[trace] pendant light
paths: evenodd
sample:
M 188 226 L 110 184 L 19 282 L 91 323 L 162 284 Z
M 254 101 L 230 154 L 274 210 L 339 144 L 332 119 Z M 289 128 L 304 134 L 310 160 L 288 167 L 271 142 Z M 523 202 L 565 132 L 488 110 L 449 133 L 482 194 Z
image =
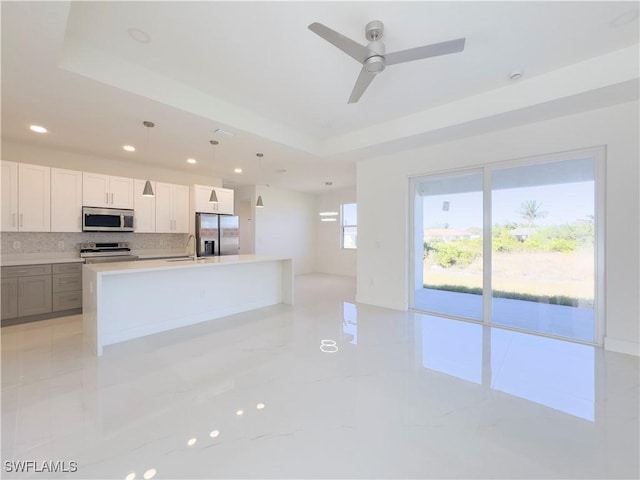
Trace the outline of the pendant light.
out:
M 209 203 L 216 205 L 218 204 L 218 200 L 215 188 L 213 188 L 209 199 Z M 212 157 L 215 163 L 215 146 L 219 144 L 219 142 L 215 140 L 210 140 L 210 144 L 214 145 L 213 146 L 213 153 Z
M 154 197 L 154 192 L 150 181 L 146 180 L 142 195 L 146 197 Z M 147 128 L 148 132 L 148 140 L 149 154 L 151 150 L 150 145 L 150 129 L 156 125 L 152 122 L 148 121 L 144 121 L 143 124 Z
M 257 153 L 256 156 L 258 157 L 259 161 L 259 182 L 261 179 L 261 160 L 264 155 L 262 154 L 264 153 Z M 258 208 L 263 208 L 264 206 L 263 201 L 261 195 L 258 195 L 256 206 Z

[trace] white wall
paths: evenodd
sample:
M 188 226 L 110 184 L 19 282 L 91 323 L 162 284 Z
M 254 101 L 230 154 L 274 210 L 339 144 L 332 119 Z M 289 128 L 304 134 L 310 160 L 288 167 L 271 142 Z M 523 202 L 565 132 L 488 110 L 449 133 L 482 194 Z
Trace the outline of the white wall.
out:
M 255 188 L 257 194 L 262 195 L 265 208 L 254 208 L 255 254 L 278 256 L 293 258 L 294 262 L 294 274 L 300 274 L 311 273 L 315 271 L 317 196 L 273 187 L 260 186 Z
M 356 277 L 357 250 L 341 248 L 341 225 L 339 215 L 336 222 L 321 222 L 318 213 L 322 211 L 331 211 L 340 212 L 341 203 L 356 203 L 356 186 L 338 189 L 330 189 L 325 193 L 318 195 L 318 205 L 315 218 L 317 231 L 316 271 L 322 273 Z
M 448 169 L 481 165 L 489 163 L 603 145 L 607 146 L 606 173 L 606 323 L 605 348 L 640 355 L 639 263 L 640 259 L 639 217 L 640 211 L 639 184 L 639 105 L 636 101 L 587 112 L 399 153 L 360 161 L 357 165 L 358 234 L 357 301 L 402 310 L 408 308 L 409 270 L 409 177 Z M 381 228 L 380 218 L 385 218 L 385 227 Z
M 222 187 L 221 179 L 206 175 L 202 175 L 188 172 L 186 163 L 184 170 L 175 170 L 152 165 L 129 162 L 118 159 L 106 158 L 62 149 L 48 148 L 14 142 L 8 142 L 2 141 L 2 160 L 61 168 L 119 176 L 153 180 L 162 182 L 187 185 L 198 184 Z
M 234 190 L 234 212 L 239 218 L 240 244 L 240 254 L 251 254 L 255 253 L 255 237 L 254 226 L 256 187 L 252 184 L 251 186 L 239 187 Z

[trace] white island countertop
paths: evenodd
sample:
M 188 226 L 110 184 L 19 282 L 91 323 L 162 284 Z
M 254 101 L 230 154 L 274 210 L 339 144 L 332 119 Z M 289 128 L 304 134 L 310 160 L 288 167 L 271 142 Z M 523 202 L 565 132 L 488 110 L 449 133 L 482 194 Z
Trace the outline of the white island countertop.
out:
M 86 268 L 103 275 L 144 272 L 156 270 L 175 270 L 189 268 L 199 268 L 207 266 L 270 262 L 282 260 L 289 260 L 284 258 L 247 254 L 245 255 L 234 255 L 218 256 L 200 257 L 196 259 L 166 259 L 122 262 L 87 264 Z
M 89 264 L 83 265 L 83 320 L 85 337 L 98 356 L 102 354 L 105 346 L 140 337 L 276 304 L 293 304 L 293 259 L 254 255 L 230 255 L 189 259 L 171 259 Z

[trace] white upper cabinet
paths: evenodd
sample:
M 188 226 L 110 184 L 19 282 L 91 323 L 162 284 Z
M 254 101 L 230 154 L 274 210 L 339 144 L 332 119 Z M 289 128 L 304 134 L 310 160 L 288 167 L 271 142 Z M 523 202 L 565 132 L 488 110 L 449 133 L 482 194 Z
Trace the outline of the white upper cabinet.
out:
M 174 217 L 175 221 L 174 225 L 175 229 L 175 233 L 189 233 L 189 187 L 185 185 L 174 185 Z
M 50 220 L 51 198 L 50 194 L 51 180 L 51 168 L 42 166 L 25 164 L 20 163 L 18 169 L 18 230 L 28 232 L 46 232 L 50 231 Z
M 200 185 L 193 185 L 193 191 L 194 205 L 196 213 L 213 213 L 234 215 L 234 191 L 231 189 Z M 218 203 L 209 203 L 209 201 L 212 189 L 215 189 L 218 200 Z
M 109 176 L 95 173 L 83 172 L 83 206 L 100 207 L 109 207 Z
M 134 180 L 130 178 L 110 176 L 110 199 L 112 208 L 133 209 L 134 207 Z
M 142 195 L 147 180 L 135 179 L 134 184 L 134 231 L 138 233 L 151 233 L 156 232 L 156 197 L 146 197 Z M 156 190 L 156 186 L 155 182 L 150 182 L 155 195 Z
M 7 232 L 14 231 L 18 231 L 18 166 L 17 162 L 1 161 L 1 168 L 2 181 L 1 188 L 1 230 Z
M 51 232 L 82 232 L 83 173 L 79 171 L 51 168 Z
M 217 209 L 217 213 L 222 214 L 234 215 L 234 192 L 232 189 L 220 188 L 215 188 L 218 200 Z
M 83 206 L 113 208 L 134 209 L 134 183 L 132 178 L 118 177 L 86 172 L 83 172 Z
M 213 204 L 208 202 L 213 188 L 212 186 L 197 185 L 193 185 L 194 203 L 194 207 L 195 213 L 214 213 Z
M 178 185 L 156 182 L 155 194 L 156 204 L 156 232 L 163 233 L 188 233 L 189 229 L 189 188 L 184 185 Z

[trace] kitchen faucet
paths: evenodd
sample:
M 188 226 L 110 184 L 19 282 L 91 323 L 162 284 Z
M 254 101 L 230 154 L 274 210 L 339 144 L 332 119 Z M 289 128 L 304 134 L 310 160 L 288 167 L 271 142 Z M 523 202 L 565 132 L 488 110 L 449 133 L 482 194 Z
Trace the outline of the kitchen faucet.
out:
M 189 234 L 187 242 L 185 247 L 188 251 L 189 244 L 191 240 L 192 238 L 193 240 L 193 255 L 194 261 L 197 260 L 197 250 L 196 239 L 194 235 L 193 234 Z

